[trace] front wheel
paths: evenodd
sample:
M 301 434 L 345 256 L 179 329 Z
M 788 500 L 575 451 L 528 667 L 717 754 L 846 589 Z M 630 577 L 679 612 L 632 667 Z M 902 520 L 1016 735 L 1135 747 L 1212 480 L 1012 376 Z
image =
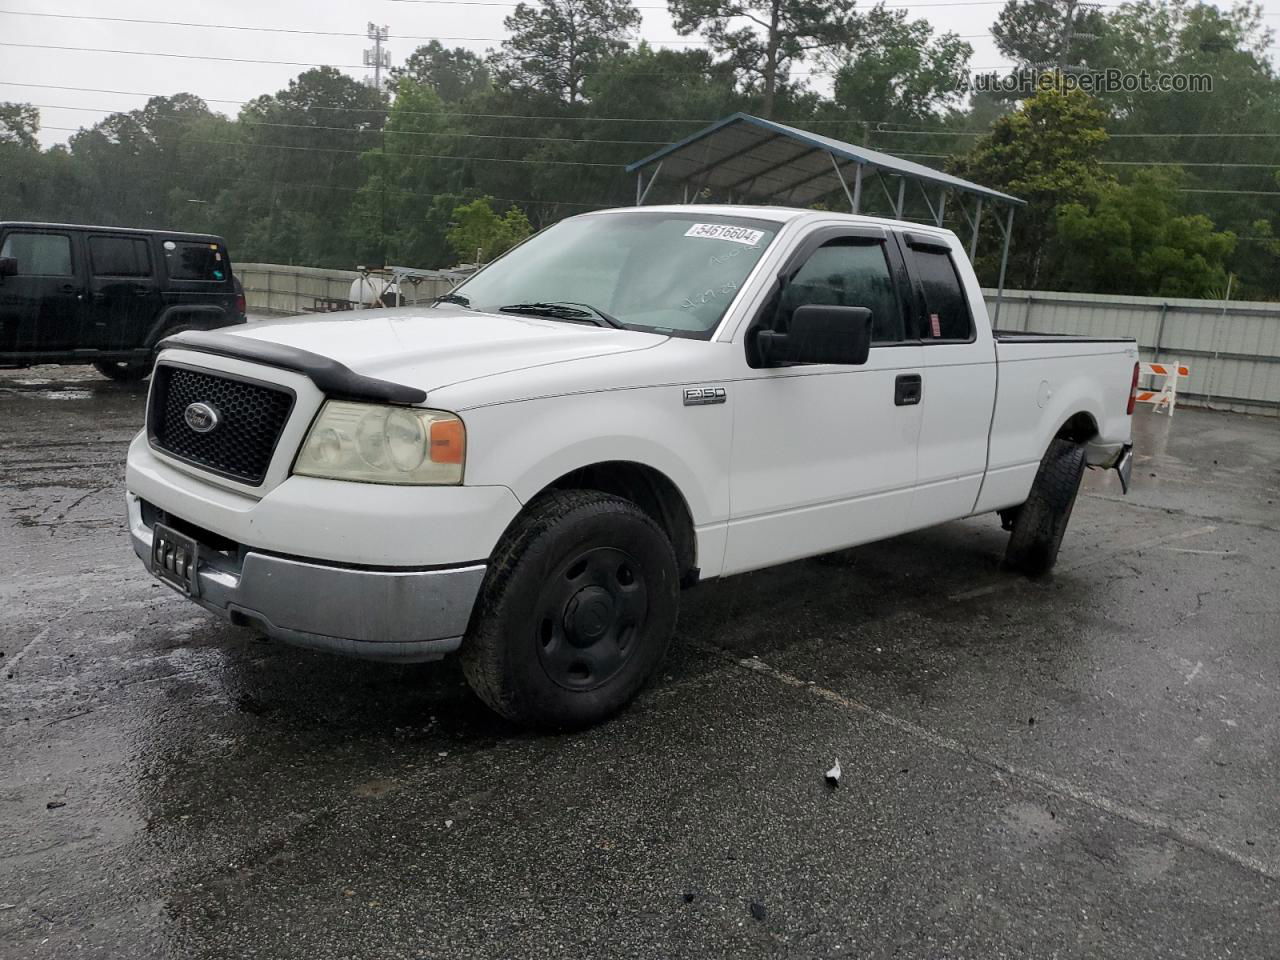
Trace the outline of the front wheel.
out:
M 460 655 L 464 672 L 475 693 L 499 714 L 524 725 L 556 729 L 585 727 L 611 716 L 630 701 L 661 663 L 673 634 L 678 610 L 679 576 L 673 547 L 662 529 L 634 503 L 599 491 L 555 491 L 534 504 L 496 548 Z
M 1041 462 L 1027 501 L 1015 511 L 1001 511 L 1002 519 L 1011 524 L 1012 532 L 1006 552 L 1006 563 L 1012 568 L 1033 577 L 1045 575 L 1054 565 L 1069 521 L 1086 465 L 1085 448 L 1082 444 L 1059 438 L 1053 441 Z

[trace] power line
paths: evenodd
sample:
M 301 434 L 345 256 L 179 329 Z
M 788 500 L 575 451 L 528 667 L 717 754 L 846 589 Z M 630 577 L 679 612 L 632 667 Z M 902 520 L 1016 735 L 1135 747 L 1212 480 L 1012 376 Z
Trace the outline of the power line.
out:
M 300 67 L 327 67 L 337 69 L 364 70 L 365 64 L 341 64 L 217 56 L 204 54 L 185 54 L 155 51 L 145 51 L 63 45 L 39 44 L 0 41 L 0 46 L 17 48 L 81 52 L 88 52 L 173 59 L 202 60 L 217 62 L 246 63 Z M 705 71 L 660 71 L 627 72 L 627 76 L 633 77 L 644 76 L 704 76 Z M 787 77 L 814 76 L 827 76 L 829 71 L 787 71 Z M 1014 65 L 1006 64 L 996 66 L 974 67 L 975 71 L 1011 69 Z M 584 72 L 583 76 L 595 76 L 604 75 L 617 76 L 615 71 Z
M 700 119 L 573 116 L 481 113 L 454 111 L 417 111 L 397 110 L 400 116 L 456 117 L 485 119 L 542 120 L 559 122 L 661 124 L 691 124 L 706 125 L 724 118 Z M 871 132 L 881 135 L 920 136 L 982 137 L 988 134 L 976 131 L 908 129 L 907 125 L 890 122 L 892 129 L 883 122 L 856 118 L 826 119 L 794 118 L 777 121 L 800 126 L 840 124 L 853 127 L 868 123 L 876 125 Z M 1109 139 L 1177 139 L 1181 138 L 1244 139 L 1280 139 L 1280 132 L 1174 132 L 1140 133 L 1108 133 Z M 0 85 L 149 98 L 174 96 L 172 94 L 38 83 L 26 81 L 0 80 Z M 367 108 L 315 105 L 310 109 L 364 114 L 389 112 L 393 108 L 379 107 Z M 255 100 L 200 97 L 206 103 L 245 105 Z M 48 105 L 48 109 L 65 109 L 84 110 L 89 108 Z M 123 111 L 101 110 L 106 113 Z
M 399 151 L 385 151 L 384 156 L 411 159 L 422 159 L 521 164 L 579 166 L 620 169 L 624 164 L 571 160 L 485 157 L 431 154 Z M 222 145 L 307 152 L 335 153 L 358 156 L 368 153 L 369 149 L 357 150 L 342 148 L 266 143 L 258 141 L 234 141 L 192 138 L 184 138 L 183 142 L 206 145 Z M 49 126 L 44 129 L 73 132 L 83 129 L 55 126 Z
M 384 151 L 383 156 L 409 160 L 418 159 L 443 161 L 488 162 L 513 164 L 566 166 L 620 169 L 624 164 L 579 160 L 480 157 L 468 155 L 433 154 L 410 151 Z M 370 150 L 268 143 L 257 141 L 235 141 L 195 138 L 183 138 L 183 144 L 220 145 L 245 148 L 272 149 L 306 153 L 323 153 L 362 156 Z M 1220 163 L 1180 163 L 1172 161 L 1099 161 L 1103 165 L 1144 166 L 1183 166 L 1254 169 L 1275 169 L 1277 164 Z M 1243 194 L 1267 196 L 1276 195 L 1280 196 L 1280 192 L 1184 188 L 1177 192 L 1202 193 Z M 950 155 L 922 153 L 897 153 L 899 157 L 911 159 L 948 159 Z M 84 129 L 56 126 L 50 126 L 45 129 L 73 132 Z M 608 142 L 587 139 L 572 142 Z M 535 137 L 510 139 L 541 139 Z
M 965 6 L 1003 6 L 1007 0 L 944 0 L 944 2 L 931 2 L 886 4 L 885 9 L 908 9 Z M 431 4 L 449 6 L 484 6 L 513 7 L 517 5 L 517 0 L 385 0 L 389 2 L 419 4 Z M 661 10 L 665 11 L 669 8 L 664 5 L 634 5 L 635 10 Z M 1110 7 L 1121 6 L 1116 3 L 1105 3 L 1097 6 Z
M 6 10 L 0 9 L 0 15 L 14 15 L 58 19 L 221 30 L 342 38 L 365 38 L 367 34 L 356 31 L 330 31 L 277 27 L 205 23 L 183 21 L 91 15 L 85 15 Z M 504 42 L 508 37 L 486 37 L 396 34 L 396 40 L 467 42 Z M 700 39 L 680 38 L 642 38 L 635 41 L 625 41 L 630 44 L 647 43 L 654 44 L 705 45 L 706 41 Z M 980 34 L 956 35 L 961 39 L 979 39 L 992 35 L 989 30 Z
M 389 135 L 393 136 L 448 137 L 474 139 L 530 141 L 568 143 L 597 143 L 611 145 L 630 145 L 642 147 L 662 146 L 668 144 L 668 140 L 625 140 L 594 138 L 580 138 L 522 135 L 479 134 L 448 131 L 427 131 L 393 130 L 382 128 L 360 128 L 237 119 L 229 122 L 244 126 L 322 131 L 377 136 Z M 33 103 L 29 105 L 41 109 L 61 109 L 121 116 L 122 112 L 104 108 Z M 181 123 L 183 118 L 171 116 L 159 116 L 154 119 L 164 122 Z M 75 128 L 47 126 L 46 129 L 68 130 Z

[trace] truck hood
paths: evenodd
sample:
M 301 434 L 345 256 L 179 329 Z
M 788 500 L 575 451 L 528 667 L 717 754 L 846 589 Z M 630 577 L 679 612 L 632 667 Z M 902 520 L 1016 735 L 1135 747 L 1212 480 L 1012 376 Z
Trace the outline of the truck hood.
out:
M 450 385 L 532 367 L 650 348 L 669 339 L 664 335 L 604 328 L 591 325 L 506 314 L 483 313 L 452 305 L 356 311 L 254 322 L 218 332 L 291 346 L 334 359 L 357 373 L 431 391 Z

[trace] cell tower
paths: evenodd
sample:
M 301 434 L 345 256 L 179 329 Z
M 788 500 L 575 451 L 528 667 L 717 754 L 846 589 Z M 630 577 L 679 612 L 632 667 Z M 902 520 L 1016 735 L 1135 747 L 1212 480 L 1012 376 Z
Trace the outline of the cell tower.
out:
M 377 90 L 382 90 L 382 70 L 390 68 L 390 53 L 383 45 L 389 37 L 389 28 L 385 25 L 379 26 L 369 21 L 367 28 L 367 37 L 374 42 L 374 46 L 364 50 L 364 65 L 373 68 L 373 76 L 365 79 L 366 84 Z

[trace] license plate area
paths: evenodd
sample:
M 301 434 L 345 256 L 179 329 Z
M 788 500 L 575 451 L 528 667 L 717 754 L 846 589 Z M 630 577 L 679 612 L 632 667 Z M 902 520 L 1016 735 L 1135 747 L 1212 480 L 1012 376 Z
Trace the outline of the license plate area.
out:
M 153 527 L 152 560 L 152 571 L 155 576 L 188 596 L 199 596 L 197 573 L 199 559 L 197 542 L 191 537 L 158 523 Z

